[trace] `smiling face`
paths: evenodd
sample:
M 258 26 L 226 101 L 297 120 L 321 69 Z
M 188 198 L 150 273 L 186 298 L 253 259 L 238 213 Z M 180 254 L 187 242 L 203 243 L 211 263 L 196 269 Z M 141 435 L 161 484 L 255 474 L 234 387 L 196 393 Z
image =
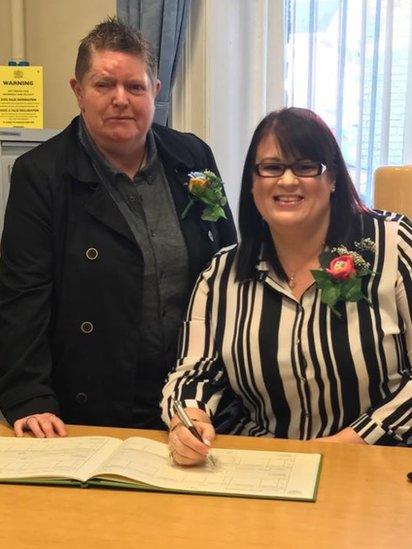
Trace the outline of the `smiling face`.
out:
M 333 180 L 327 170 L 319 176 L 311 177 L 298 177 L 288 168 L 282 176 L 267 178 L 254 174 L 252 192 L 256 207 L 263 218 L 267 222 L 272 233 L 278 233 L 286 230 L 300 232 L 310 230 L 316 230 L 328 227 L 330 215 L 330 197 L 332 190 Z M 257 148 L 256 155 L 256 164 L 264 162 L 277 162 L 290 164 L 298 160 L 314 160 L 306 158 L 284 158 L 277 142 L 273 135 L 268 134 L 262 138 Z
M 99 148 L 104 152 L 117 152 L 122 153 L 141 149 L 145 142 L 147 133 L 152 123 L 155 108 L 154 102 L 160 87 L 160 81 L 152 83 L 148 75 L 145 62 L 135 55 L 114 51 L 92 51 L 89 69 L 80 82 L 73 78 L 70 82 L 72 88 L 75 93 L 86 127 Z

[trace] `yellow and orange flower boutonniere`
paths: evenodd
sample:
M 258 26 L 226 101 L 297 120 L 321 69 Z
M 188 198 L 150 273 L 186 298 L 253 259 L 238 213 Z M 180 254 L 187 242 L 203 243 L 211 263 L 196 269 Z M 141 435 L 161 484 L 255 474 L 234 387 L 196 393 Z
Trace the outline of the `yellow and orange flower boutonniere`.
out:
M 363 253 L 368 251 L 374 253 L 375 249 L 375 245 L 373 241 L 368 238 L 366 238 L 354 243 L 356 250 L 352 251 L 345 246 L 338 246 L 333 248 L 329 251 L 324 251 L 319 257 L 321 269 L 311 271 L 317 286 L 321 291 L 321 301 L 331 307 L 332 311 L 338 316 L 341 316 L 335 307 L 336 303 L 343 301 L 355 302 L 364 299 L 369 302 L 369 301 L 362 291 L 362 278 L 374 274 L 370 267 L 370 263 L 363 257 Z
M 192 206 L 196 202 L 200 202 L 205 205 L 201 217 L 202 220 L 215 222 L 221 218 L 227 218 L 223 207 L 226 205 L 227 201 L 223 191 L 223 183 L 221 179 L 211 171 L 207 170 L 201 172 L 193 172 L 189 173 L 189 180 L 187 184 L 190 195 L 191 195 L 189 203 L 181 215 L 183 220 Z

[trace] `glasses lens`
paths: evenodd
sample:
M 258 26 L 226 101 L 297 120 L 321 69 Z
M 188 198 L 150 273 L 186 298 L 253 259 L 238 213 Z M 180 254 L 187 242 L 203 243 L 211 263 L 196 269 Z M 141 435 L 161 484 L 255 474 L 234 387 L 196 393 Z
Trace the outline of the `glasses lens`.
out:
M 313 177 L 321 174 L 323 170 L 323 166 L 320 162 L 308 161 L 302 162 L 297 162 L 293 164 L 292 169 L 295 175 L 302 177 Z
M 285 168 L 285 164 L 275 163 L 262 163 L 256 165 L 257 172 L 260 176 L 265 177 L 278 177 L 284 174 Z
M 294 174 L 299 177 L 314 177 L 323 173 L 327 168 L 320 162 L 305 160 L 303 161 L 299 161 L 292 164 L 287 164 L 272 162 L 263 162 L 256 165 L 255 170 L 258 175 L 262 177 L 280 177 L 285 173 L 286 169 L 291 169 Z

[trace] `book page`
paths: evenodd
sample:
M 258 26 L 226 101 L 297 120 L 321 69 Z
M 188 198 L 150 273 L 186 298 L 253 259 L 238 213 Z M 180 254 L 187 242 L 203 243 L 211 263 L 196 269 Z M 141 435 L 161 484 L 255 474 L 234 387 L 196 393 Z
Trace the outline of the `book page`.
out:
M 120 449 L 100 468 L 98 476 L 115 479 L 116 475 L 165 489 L 184 491 L 233 495 L 245 495 L 257 497 L 269 497 L 314 500 L 321 458 L 321 454 L 213 449 L 212 453 L 216 461 L 216 468 L 208 464 L 195 467 L 183 467 L 169 463 L 167 445 L 148 439 L 133 437 L 124 442 Z
M 121 445 L 122 441 L 116 438 L 95 436 L 97 437 L 42 438 L 26 438 L 0 437 L 0 480 L 26 479 L 38 479 L 69 478 L 84 482 L 93 475 L 98 466 Z

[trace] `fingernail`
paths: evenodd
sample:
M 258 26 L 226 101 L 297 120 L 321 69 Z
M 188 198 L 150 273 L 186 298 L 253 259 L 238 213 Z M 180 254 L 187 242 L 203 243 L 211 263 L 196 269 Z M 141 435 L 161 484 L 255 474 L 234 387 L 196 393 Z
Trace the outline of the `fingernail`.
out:
M 203 443 L 207 445 L 207 446 L 211 446 L 211 441 L 209 439 L 205 438 L 203 438 Z

